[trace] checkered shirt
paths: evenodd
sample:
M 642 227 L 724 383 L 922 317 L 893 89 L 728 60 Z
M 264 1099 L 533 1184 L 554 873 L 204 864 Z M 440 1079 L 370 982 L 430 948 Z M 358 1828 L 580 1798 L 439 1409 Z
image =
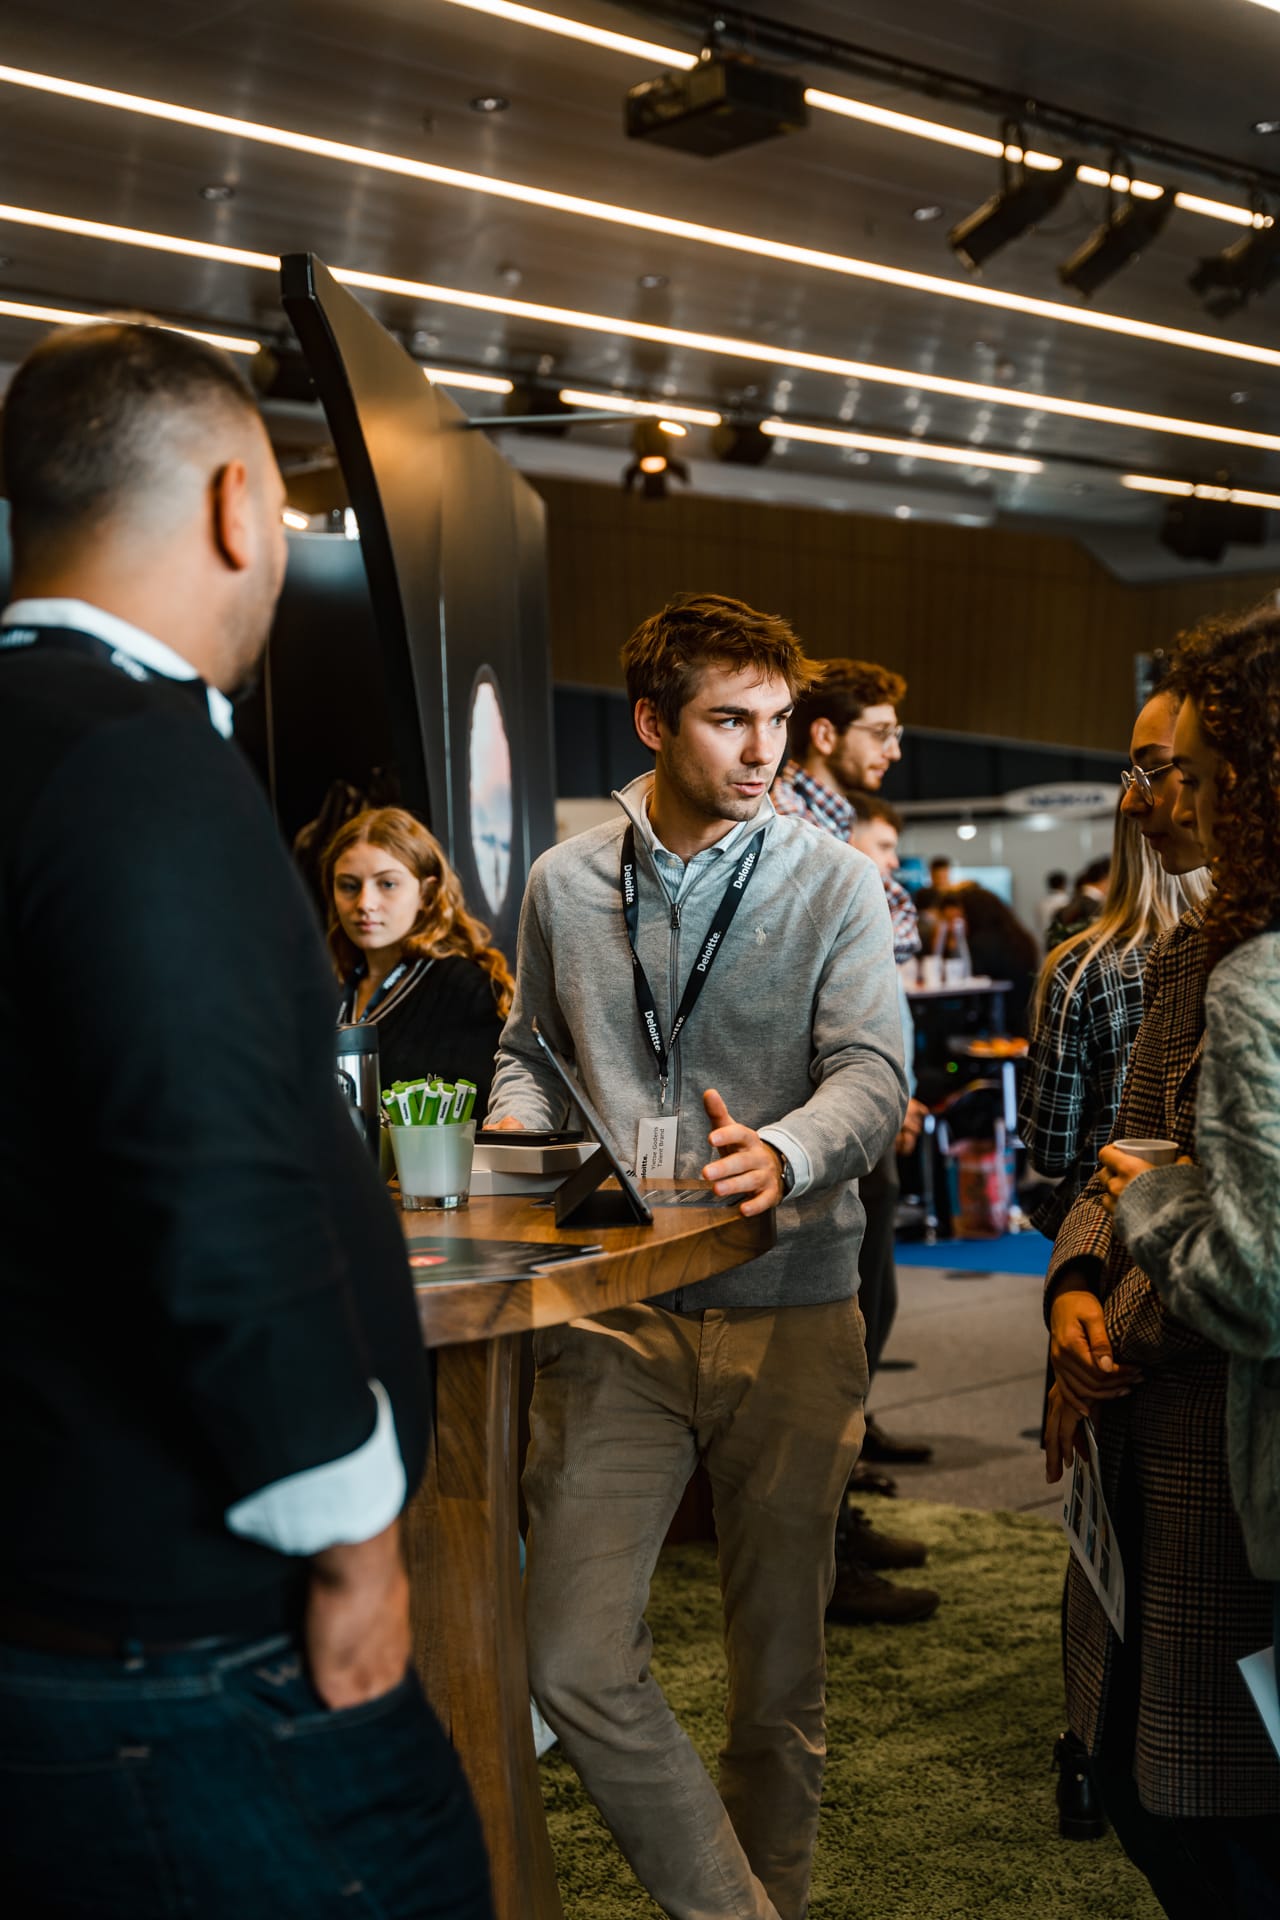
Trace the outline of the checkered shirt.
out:
M 843 795 L 815 781 L 795 760 L 788 760 L 773 784 L 771 798 L 776 811 L 781 815 L 797 817 L 847 842 L 851 840 L 859 818 L 854 807 Z M 884 883 L 892 924 L 895 962 L 900 963 L 920 952 L 921 946 L 915 905 L 906 889 L 896 879 L 888 878 Z
M 1129 1057 L 1143 1015 L 1142 954 L 1136 950 L 1122 957 L 1110 946 L 1091 956 L 1073 993 L 1067 993 L 1080 959 L 1073 951 L 1057 963 L 1051 975 L 1022 1078 L 1018 1129 L 1037 1173 L 1060 1177 L 1060 1184 L 1031 1212 L 1032 1223 L 1052 1238 L 1076 1197 L 1095 1171 L 1100 1151 L 1111 1138 Z

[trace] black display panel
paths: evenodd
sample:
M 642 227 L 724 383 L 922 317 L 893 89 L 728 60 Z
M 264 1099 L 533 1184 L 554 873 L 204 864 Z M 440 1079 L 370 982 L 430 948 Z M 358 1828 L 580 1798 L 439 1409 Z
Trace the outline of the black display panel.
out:
M 554 790 L 543 505 L 536 494 L 382 326 L 309 254 L 282 261 L 283 300 L 316 383 L 357 520 L 379 666 L 362 685 L 370 654 L 353 628 L 346 658 L 322 645 L 310 656 L 306 632 L 291 633 L 289 608 L 303 583 L 287 586 L 273 647 L 265 746 L 282 826 L 289 832 L 301 804 L 312 819 L 355 755 L 363 752 L 439 837 L 458 871 L 471 909 L 492 926 L 497 944 L 513 956 L 520 903 L 531 859 L 554 839 Z M 322 767 L 312 745 L 320 731 L 331 741 L 332 762 Z M 317 703 L 328 709 L 323 729 L 313 724 Z

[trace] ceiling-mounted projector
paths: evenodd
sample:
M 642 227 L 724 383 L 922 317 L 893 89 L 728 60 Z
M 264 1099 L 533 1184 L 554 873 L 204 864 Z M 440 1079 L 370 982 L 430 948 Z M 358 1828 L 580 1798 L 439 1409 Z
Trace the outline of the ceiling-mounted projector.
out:
M 630 89 L 625 98 L 626 135 L 704 157 L 714 157 L 808 125 L 804 81 L 744 58 L 719 55 L 701 60 L 689 71 L 663 73 Z

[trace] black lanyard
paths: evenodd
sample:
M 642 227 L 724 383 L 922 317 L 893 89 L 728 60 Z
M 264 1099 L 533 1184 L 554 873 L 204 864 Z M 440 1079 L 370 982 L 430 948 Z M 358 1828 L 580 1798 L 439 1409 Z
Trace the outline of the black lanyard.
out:
M 41 647 L 52 647 L 80 653 L 103 663 L 139 682 L 149 682 L 155 677 L 199 699 L 204 715 L 208 717 L 207 685 L 197 676 L 185 681 L 154 673 L 125 651 L 98 636 L 79 629 L 61 626 L 47 627 L 14 624 L 0 628 L 0 656 L 6 653 L 16 654 Z
M 684 1025 L 690 1018 L 759 861 L 761 836 L 756 833 L 740 856 L 684 990 L 668 1042 L 664 1044 L 652 988 L 637 951 L 638 897 L 634 830 L 629 824 L 622 845 L 620 880 L 625 926 L 633 963 L 634 990 L 645 1041 L 652 1050 L 660 1083 L 661 1099 L 665 1103 L 669 1061 Z M 678 925 L 678 908 L 673 907 L 673 925 Z
M 412 989 L 431 964 L 430 960 L 419 958 L 400 962 L 377 988 L 357 1021 L 353 1011 L 359 979 L 364 978 L 363 969 L 349 977 L 338 1017 L 339 1024 L 375 1022 Z

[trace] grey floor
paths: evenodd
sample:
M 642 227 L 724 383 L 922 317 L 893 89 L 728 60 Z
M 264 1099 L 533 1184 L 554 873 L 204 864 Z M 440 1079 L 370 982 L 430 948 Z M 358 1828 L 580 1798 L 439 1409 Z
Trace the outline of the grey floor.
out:
M 900 1305 L 884 1360 L 915 1362 L 907 1371 L 886 1365 L 873 1385 L 870 1406 L 881 1426 L 894 1438 L 924 1439 L 935 1448 L 928 1466 L 893 1468 L 900 1495 L 971 1507 L 1057 1514 L 1061 1492 L 1046 1485 L 1038 1437 L 1045 1378 L 1046 1345 L 1040 1280 L 1026 1275 L 951 1273 L 944 1269 L 898 1267 Z

